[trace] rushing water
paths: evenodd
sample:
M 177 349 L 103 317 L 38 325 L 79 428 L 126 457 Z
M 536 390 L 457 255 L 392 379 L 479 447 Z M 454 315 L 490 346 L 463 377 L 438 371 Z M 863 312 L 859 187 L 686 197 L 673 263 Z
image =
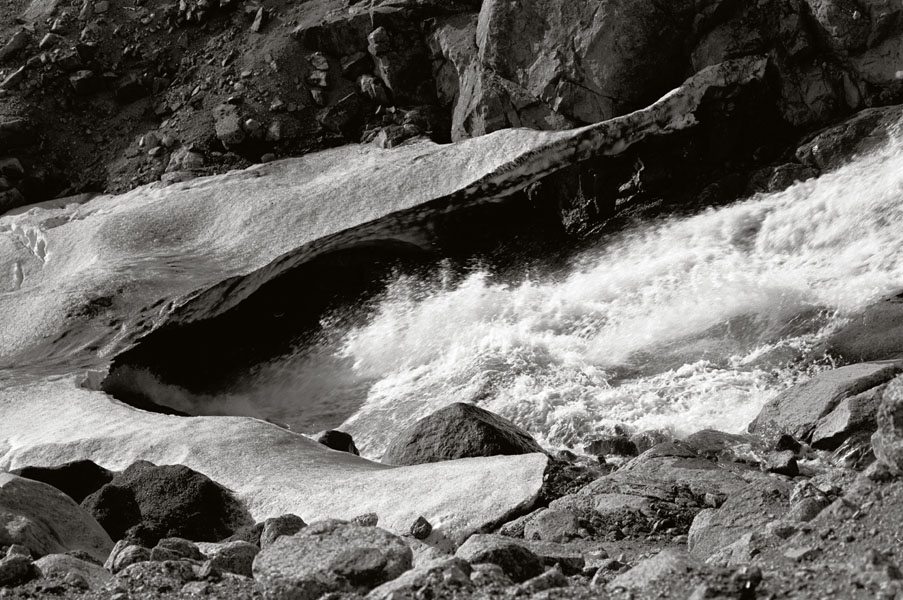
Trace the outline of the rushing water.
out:
M 740 432 L 772 395 L 818 367 L 800 359 L 845 318 L 883 294 L 903 287 L 903 150 L 893 145 L 838 170 L 775 194 L 763 195 L 691 217 L 651 224 L 622 233 L 580 257 L 568 271 L 506 284 L 479 270 L 462 279 L 398 277 L 355 326 L 325 323 L 324 341 L 259 369 L 252 381 L 225 400 L 183 398 L 174 405 L 196 412 L 262 415 L 299 429 L 338 424 L 352 433 L 366 454 L 378 457 L 393 432 L 452 401 L 471 401 L 514 420 L 549 445 L 579 447 L 580 442 L 617 422 L 640 429 L 665 428 L 680 436 L 707 427 Z

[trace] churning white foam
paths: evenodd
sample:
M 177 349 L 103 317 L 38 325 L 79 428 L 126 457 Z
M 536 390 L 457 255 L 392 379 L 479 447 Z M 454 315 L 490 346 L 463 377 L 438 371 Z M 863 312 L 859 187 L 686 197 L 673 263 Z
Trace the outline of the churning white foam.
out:
M 791 364 L 844 317 L 885 293 L 903 287 L 903 152 L 893 144 L 836 171 L 775 194 L 757 196 L 733 205 L 623 233 L 582 257 L 568 275 L 510 285 L 495 282 L 485 273 L 475 273 L 457 284 L 432 287 L 405 277 L 392 284 L 367 323 L 347 334 L 340 355 L 351 361 L 356 375 L 372 383 L 360 410 L 343 424 L 370 455 L 380 454 L 392 432 L 452 401 L 471 401 L 514 420 L 550 444 L 571 446 L 616 421 L 644 428 L 667 428 L 680 435 L 708 427 L 737 432 L 745 427 L 765 401 L 805 372 Z

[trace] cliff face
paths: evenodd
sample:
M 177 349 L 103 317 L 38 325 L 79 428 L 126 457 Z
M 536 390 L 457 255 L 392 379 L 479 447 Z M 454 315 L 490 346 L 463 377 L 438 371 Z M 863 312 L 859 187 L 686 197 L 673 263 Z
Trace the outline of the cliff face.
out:
M 897 67 L 902 50 L 900 7 L 887 2 L 777 0 L 754 3 L 730 1 L 658 3 L 608 0 L 586 4 L 547 0 L 430 2 L 425 0 L 357 2 L 319 0 L 315 2 L 211 0 L 120 2 L 79 0 L 6 2 L 0 20 L 0 156 L 5 159 L 0 184 L 0 208 L 81 192 L 121 192 L 151 181 L 173 182 L 335 145 L 364 142 L 390 148 L 420 135 L 442 142 L 478 136 L 507 127 L 562 129 L 612 118 L 645 106 L 701 69 L 736 57 L 767 56 L 767 78 L 755 91 L 712 100 L 710 130 L 664 149 L 639 150 L 618 164 L 588 165 L 551 184 L 556 196 L 565 196 L 564 218 L 573 230 L 585 229 L 608 215 L 620 188 L 632 184 L 653 198 L 664 188 L 700 187 L 700 179 L 713 180 L 780 163 L 789 140 L 862 108 L 898 102 L 901 90 Z M 665 170 L 680 170 L 683 178 L 661 177 Z M 647 168 L 643 174 L 634 164 L 639 157 Z

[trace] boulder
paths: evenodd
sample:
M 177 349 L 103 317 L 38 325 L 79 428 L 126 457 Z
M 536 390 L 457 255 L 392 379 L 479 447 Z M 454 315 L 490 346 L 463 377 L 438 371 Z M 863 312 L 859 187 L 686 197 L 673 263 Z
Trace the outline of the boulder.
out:
M 316 441 L 332 449 L 357 455 L 360 454 L 354 443 L 352 436 L 343 432 L 335 430 L 328 430 L 318 434 L 315 438 Z
M 828 337 L 825 348 L 829 354 L 847 362 L 878 360 L 884 360 L 903 357 L 903 291 L 890 295 L 865 308 L 861 313 L 853 317 L 849 323 L 841 327 Z M 899 113 L 895 118 L 903 118 L 903 113 Z
M 524 538 L 528 540 L 539 540 L 559 543 L 568 541 L 579 536 L 579 522 L 577 517 L 573 512 L 555 509 L 547 509 L 540 512 L 524 525 Z
M 98 590 L 108 583 L 112 577 L 109 571 L 101 566 L 67 554 L 50 554 L 35 561 L 35 565 L 44 577 L 57 577 L 62 579 L 70 574 L 74 574 L 83 579 L 91 590 Z
M 363 527 L 340 521 L 315 522 L 294 536 L 283 536 L 260 552 L 253 564 L 253 576 L 269 599 L 315 600 L 327 592 L 365 593 L 385 582 L 394 579 L 412 567 L 412 551 L 402 539 L 376 527 Z
M 131 543 L 129 540 L 119 540 L 113 548 L 104 564 L 104 568 L 113 574 L 116 574 L 134 564 L 151 560 L 151 550 L 142 546 Z
M 220 105 L 213 109 L 212 113 L 214 121 L 214 128 L 216 137 L 221 141 L 224 146 L 229 147 L 237 146 L 244 142 L 246 138 L 246 134 L 242 126 L 242 117 L 238 108 L 232 104 L 225 103 Z
M 118 475 L 108 484 L 87 498 L 83 505 L 94 511 L 100 520 L 108 521 L 111 510 L 99 511 L 96 507 L 104 503 L 105 496 L 115 490 L 117 496 L 131 494 L 137 506 L 139 520 L 125 525 L 141 527 L 144 544 L 155 545 L 160 539 L 168 537 L 181 537 L 196 541 L 214 541 L 227 537 L 241 527 L 254 522 L 243 507 L 229 491 L 200 473 L 182 465 L 170 465 L 158 466 L 148 462 L 137 462 Z
M 211 565 L 224 572 L 251 577 L 252 573 L 252 566 L 255 558 L 261 549 L 256 545 L 243 541 L 233 541 L 221 543 L 199 543 L 198 547 L 205 557 L 210 561 Z
M 877 362 L 856 364 L 820 373 L 804 383 L 796 385 L 783 392 L 766 404 L 748 428 L 749 432 L 775 438 L 781 434 L 786 433 L 808 443 L 819 421 L 830 414 L 844 398 L 848 398 L 885 383 L 903 369 L 903 363 L 892 361 Z
M 499 566 L 512 581 L 521 582 L 539 575 L 543 570 L 543 564 L 540 558 L 523 544 L 512 538 L 501 536 L 478 534 L 472 536 L 456 551 L 455 556 L 472 564 L 491 563 Z
M 877 414 L 877 431 L 872 437 L 872 447 L 876 458 L 892 472 L 898 474 L 903 472 L 903 376 L 897 376 L 885 389 Z
M 39 572 L 35 570 L 31 558 L 18 554 L 13 554 L 0 559 L 0 587 L 13 587 L 25 583 L 39 575 Z
M 792 486 L 787 483 L 775 480 L 753 483 L 728 498 L 720 508 L 702 510 L 696 516 L 689 530 L 688 549 L 693 556 L 704 560 L 722 548 L 734 542 L 747 531 L 763 530 L 766 524 L 779 518 L 786 514 L 790 507 L 789 497 Z
M 259 539 L 259 544 L 260 548 L 264 548 L 276 541 L 280 537 L 284 535 L 293 535 L 308 525 L 301 518 L 293 514 L 285 514 L 264 521 L 261 533 Z
M 903 105 L 864 109 L 847 120 L 823 130 L 797 148 L 796 157 L 805 164 L 820 171 L 827 171 L 836 169 L 856 156 L 876 149 L 886 142 L 891 134 L 895 125 L 903 118 Z M 851 326 L 846 326 L 831 336 L 832 341 L 840 335 L 840 342 L 852 335 Z M 853 354 L 848 360 L 871 360 L 875 358 L 889 358 L 886 356 L 864 356 L 858 357 Z M 876 323 L 873 331 L 879 335 L 882 331 L 880 325 Z M 871 324 L 868 319 L 863 319 L 859 325 Z
M 604 553 L 599 544 L 595 542 L 573 541 L 565 544 L 535 540 L 518 539 L 503 535 L 491 534 L 477 534 L 468 539 L 469 546 L 455 555 L 470 561 L 473 565 L 478 563 L 467 556 L 480 555 L 485 551 L 493 555 L 493 548 L 509 548 L 512 543 L 529 551 L 531 556 L 536 556 L 542 565 L 549 567 L 559 564 L 567 573 L 572 574 L 580 573 L 587 562 L 587 558 L 597 555 L 600 551 Z M 509 577 L 515 578 L 509 573 Z
M 878 407 L 887 384 L 881 384 L 854 396 L 842 399 L 838 404 L 829 414 L 818 421 L 812 434 L 811 445 L 814 449 L 825 450 L 834 450 L 841 446 L 852 435 L 864 432 L 869 433 L 874 432 L 877 426 L 876 419 Z
M 525 454 L 544 451 L 531 436 L 506 419 L 473 405 L 461 403 L 454 403 L 422 419 L 396 437 L 382 457 L 382 463 L 397 465 L 411 465 L 463 458 L 484 456 Z
M 424 597 L 424 589 L 432 592 L 432 597 L 445 597 L 443 590 L 449 590 L 452 594 L 456 591 L 469 591 L 473 586 L 470 579 L 471 565 L 462 559 L 453 557 L 432 560 L 413 569 L 407 571 L 399 577 L 383 584 L 370 591 L 366 596 L 366 600 L 414 600 Z
M 71 497 L 75 502 L 80 503 L 88 496 L 112 480 L 114 474 L 88 460 L 82 460 L 68 463 L 55 467 L 26 467 L 13 471 L 14 474 L 51 485 Z
M 667 586 L 667 579 L 684 578 L 694 570 L 698 570 L 702 565 L 683 550 L 675 549 L 665 549 L 654 556 L 640 562 L 630 569 L 616 577 L 607 584 L 607 590 L 611 592 L 648 592 L 652 583 Z
M 0 63 L 12 57 L 16 54 L 25 49 L 34 39 L 32 34 L 24 28 L 19 28 L 0 49 Z
M 83 551 L 100 561 L 105 560 L 113 545 L 110 538 L 93 517 L 81 508 L 68 496 L 47 484 L 23 478 L 7 473 L 0 473 L 0 545 L 20 544 L 28 548 L 35 557 L 75 550 Z

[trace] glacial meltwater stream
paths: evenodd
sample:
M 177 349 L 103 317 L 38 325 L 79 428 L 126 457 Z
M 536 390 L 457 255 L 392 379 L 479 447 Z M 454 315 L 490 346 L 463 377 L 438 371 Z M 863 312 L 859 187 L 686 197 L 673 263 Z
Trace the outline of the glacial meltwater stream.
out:
M 479 270 L 450 283 L 399 276 L 363 316 L 324 324 L 325 340 L 257 369 L 256 374 L 225 398 L 201 398 L 169 388 L 161 391 L 170 406 L 195 414 L 247 414 L 269 418 L 301 431 L 330 426 L 350 431 L 365 455 L 378 457 L 394 432 L 452 401 L 471 401 L 515 421 L 551 447 L 580 447 L 582 441 L 618 422 L 640 429 L 665 428 L 680 436 L 707 427 L 740 432 L 771 396 L 822 365 L 804 357 L 850 315 L 882 295 L 903 287 L 903 149 L 893 144 L 838 170 L 771 195 L 759 195 L 730 206 L 622 232 L 583 256 L 567 271 L 506 284 Z

